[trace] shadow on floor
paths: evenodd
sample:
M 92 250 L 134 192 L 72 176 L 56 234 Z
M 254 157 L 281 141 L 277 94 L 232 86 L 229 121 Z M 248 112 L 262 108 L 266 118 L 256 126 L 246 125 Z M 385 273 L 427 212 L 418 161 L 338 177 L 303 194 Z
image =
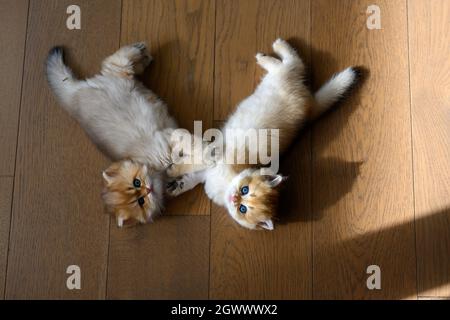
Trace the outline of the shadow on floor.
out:
M 349 161 L 335 157 L 322 157 L 321 153 L 333 140 L 324 141 L 320 136 L 320 132 L 314 130 L 315 123 L 322 121 L 328 117 L 335 117 L 337 121 L 333 121 L 331 125 L 327 127 L 327 137 L 338 137 L 340 132 L 346 125 L 350 117 L 360 104 L 361 89 L 370 76 L 369 70 L 360 66 L 356 70 L 360 73 L 358 82 L 345 97 L 314 123 L 307 124 L 299 133 L 295 141 L 282 157 L 281 172 L 289 176 L 280 200 L 281 205 L 279 217 L 281 223 L 288 223 L 298 221 L 318 220 L 322 218 L 324 210 L 333 205 L 350 192 L 360 172 L 363 161 Z M 320 80 L 316 81 L 310 75 L 314 72 L 309 72 L 309 76 L 305 81 L 308 86 L 313 87 L 312 92 L 316 90 L 335 73 L 341 71 L 330 53 L 310 48 L 312 56 L 316 62 L 325 63 L 333 72 L 326 75 L 321 75 Z M 329 197 L 321 198 L 321 194 L 312 194 L 314 181 L 313 180 L 314 173 L 323 176 L 329 177 L 330 190 L 338 191 Z M 304 42 L 300 39 L 288 39 L 297 48 L 307 48 Z M 313 86 L 315 82 L 319 83 Z
M 395 299 L 414 298 L 433 288 L 437 288 L 450 283 L 450 260 L 448 256 L 450 252 L 450 234 L 448 230 L 450 215 L 450 207 L 441 210 L 426 214 L 413 220 L 356 236 L 342 241 L 336 241 L 331 247 L 326 240 L 322 244 L 320 240 L 314 244 L 314 256 L 315 276 L 314 280 L 316 290 L 314 294 L 314 298 L 337 299 Z M 381 290 L 368 290 L 366 284 L 369 274 L 366 273 L 366 268 L 370 265 L 378 265 L 381 270 Z M 392 242 L 392 251 L 380 251 L 380 248 L 388 249 Z M 339 274 L 339 277 L 334 277 L 333 273 Z M 326 283 L 333 283 L 329 287 Z M 415 239 L 417 233 L 417 243 Z M 344 255 L 346 259 L 342 259 Z

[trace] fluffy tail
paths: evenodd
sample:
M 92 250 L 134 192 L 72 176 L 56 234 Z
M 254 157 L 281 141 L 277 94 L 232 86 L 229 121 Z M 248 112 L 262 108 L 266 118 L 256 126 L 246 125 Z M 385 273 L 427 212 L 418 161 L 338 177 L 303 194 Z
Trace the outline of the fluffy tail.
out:
M 316 92 L 314 96 L 316 101 L 316 105 L 314 109 L 313 107 L 311 118 L 316 118 L 322 114 L 326 111 L 333 105 L 343 98 L 357 83 L 359 78 L 360 73 L 358 69 L 350 67 L 336 74 L 329 80 Z
M 71 101 L 74 94 L 78 89 L 80 81 L 75 78 L 72 71 L 69 67 L 65 65 L 63 57 L 63 49 L 60 47 L 55 47 L 50 50 L 46 62 L 46 69 L 47 79 L 50 86 L 55 95 L 56 95 L 66 108 L 71 108 Z

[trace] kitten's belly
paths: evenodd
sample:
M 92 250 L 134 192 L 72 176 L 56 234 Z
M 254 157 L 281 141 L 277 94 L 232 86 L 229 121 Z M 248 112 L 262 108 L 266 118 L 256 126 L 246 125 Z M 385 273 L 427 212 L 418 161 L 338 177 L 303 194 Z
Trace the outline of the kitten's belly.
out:
M 169 157 L 170 149 L 163 130 L 176 127 L 175 121 L 168 113 L 166 105 L 155 97 L 152 92 L 138 83 L 131 80 L 99 76 L 90 81 L 90 86 L 78 93 L 78 99 L 81 107 L 77 115 L 79 121 L 92 139 L 100 148 L 104 152 L 115 161 L 125 158 L 139 159 L 154 167 L 159 165 L 165 167 L 161 162 Z

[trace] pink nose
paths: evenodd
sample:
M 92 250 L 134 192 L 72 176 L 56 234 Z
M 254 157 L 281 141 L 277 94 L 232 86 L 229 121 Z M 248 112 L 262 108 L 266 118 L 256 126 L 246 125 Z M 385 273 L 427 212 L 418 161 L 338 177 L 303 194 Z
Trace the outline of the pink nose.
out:
M 231 200 L 232 202 L 236 202 L 237 201 L 237 197 L 235 194 L 231 196 Z
M 147 189 L 147 193 L 150 194 L 152 192 L 152 188 L 150 187 L 145 188 Z

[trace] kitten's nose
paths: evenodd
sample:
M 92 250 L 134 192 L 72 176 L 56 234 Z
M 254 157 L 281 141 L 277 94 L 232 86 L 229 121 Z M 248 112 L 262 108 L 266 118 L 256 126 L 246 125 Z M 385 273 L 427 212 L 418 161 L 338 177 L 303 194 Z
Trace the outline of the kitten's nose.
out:
M 147 186 L 146 188 L 147 192 L 147 194 L 150 194 L 152 192 L 152 188 Z
M 231 201 L 234 203 L 236 203 L 238 199 L 237 200 L 237 195 L 235 194 L 234 193 L 231 197 Z

